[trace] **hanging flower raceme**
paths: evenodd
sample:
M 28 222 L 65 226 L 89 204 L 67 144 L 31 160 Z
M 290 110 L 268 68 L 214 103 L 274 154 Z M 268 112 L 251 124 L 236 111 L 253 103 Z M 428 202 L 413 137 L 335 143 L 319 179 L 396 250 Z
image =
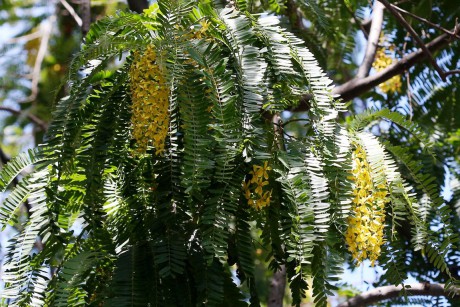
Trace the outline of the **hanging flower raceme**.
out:
M 149 45 L 143 53 L 138 52 L 134 52 L 134 60 L 130 69 L 130 74 L 132 98 L 132 118 L 133 130 L 132 134 L 138 145 L 137 152 L 144 153 L 149 145 L 153 145 L 158 156 L 164 151 L 166 138 L 169 126 L 169 89 L 166 82 L 164 68 L 158 64 L 156 51 L 153 45 Z
M 395 59 L 386 54 L 384 48 L 379 48 L 376 53 L 375 60 L 372 65 L 377 72 L 384 70 L 386 68 L 395 62 Z M 402 84 L 400 75 L 396 75 L 391 78 L 380 84 L 379 85 L 380 90 L 385 93 L 392 92 L 399 92 L 401 88 Z M 391 52 L 393 47 L 389 47 Z
M 369 259 L 373 267 L 381 252 L 381 246 L 384 242 L 383 238 L 383 234 L 385 215 L 385 205 L 388 201 L 388 192 L 385 185 L 374 186 L 371 176 L 370 167 L 367 160 L 365 150 L 358 144 L 353 154 L 354 163 L 353 174 L 352 178 L 355 182 L 355 187 L 353 193 L 354 196 L 352 208 L 352 214 L 348 219 L 348 228 L 345 235 L 348 248 L 358 265 L 365 259 Z
M 269 185 L 269 176 L 268 172 L 272 168 L 268 166 L 268 162 L 266 160 L 263 166 L 253 165 L 253 170 L 248 173 L 252 176 L 250 180 L 243 182 L 243 190 L 249 206 L 251 206 L 258 210 L 269 205 L 270 203 L 272 191 L 265 190 L 265 186 Z

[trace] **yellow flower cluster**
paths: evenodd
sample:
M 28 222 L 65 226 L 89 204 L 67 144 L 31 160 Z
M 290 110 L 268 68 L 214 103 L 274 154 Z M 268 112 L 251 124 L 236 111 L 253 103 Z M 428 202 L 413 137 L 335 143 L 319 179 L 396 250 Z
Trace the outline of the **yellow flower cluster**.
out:
M 156 52 L 153 45 L 149 45 L 143 53 L 134 52 L 134 60 L 129 71 L 132 96 L 132 111 L 133 137 L 137 142 L 138 148 L 138 152 L 144 153 L 149 145 L 153 145 L 158 156 L 164 151 L 166 138 L 169 126 L 169 89 L 165 77 L 164 69 L 158 64 Z
M 352 178 L 355 182 L 355 187 L 353 193 L 354 197 L 352 207 L 353 211 L 352 215 L 348 218 L 348 228 L 345 235 L 348 248 L 358 265 L 365 259 L 370 259 L 373 267 L 381 252 L 381 246 L 384 242 L 383 238 L 383 234 L 385 215 L 385 205 L 388 201 L 387 197 L 388 193 L 386 186 L 384 184 L 374 187 L 370 172 L 370 167 L 367 161 L 365 149 L 358 145 L 353 154 L 354 165 Z
M 375 60 L 372 65 L 376 71 L 381 71 L 395 62 L 395 60 L 386 54 L 383 48 L 379 48 L 376 53 Z M 401 77 L 400 75 L 396 75 L 389 79 L 379 85 L 380 90 L 385 93 L 392 92 L 400 92 L 402 84 Z
M 203 20 L 199 22 L 199 23 L 201 27 L 198 31 L 195 31 L 192 35 L 193 38 L 201 39 L 205 33 L 208 29 L 210 25 L 210 23 L 205 20 Z
M 268 166 L 268 162 L 266 160 L 263 166 L 253 165 L 253 170 L 249 174 L 253 177 L 248 181 L 243 182 L 243 190 L 249 206 L 251 206 L 258 210 L 269 205 L 270 203 L 272 191 L 264 191 L 264 186 L 269 184 L 268 177 L 269 179 L 268 172 L 272 168 Z

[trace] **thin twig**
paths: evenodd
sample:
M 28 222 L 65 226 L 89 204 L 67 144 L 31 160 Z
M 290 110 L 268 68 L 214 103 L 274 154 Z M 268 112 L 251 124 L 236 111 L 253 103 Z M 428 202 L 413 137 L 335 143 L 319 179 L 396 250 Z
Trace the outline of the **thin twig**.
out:
M 83 23 L 82 19 L 80 18 L 72 6 L 65 0 L 60 0 L 61 3 L 64 7 L 74 19 L 78 26 L 81 27 L 82 27 Z
M 392 7 L 400 12 L 410 16 L 431 26 L 443 32 L 456 37 L 460 39 L 460 36 L 456 34 L 456 33 L 444 28 L 439 25 L 432 22 L 426 19 L 416 15 L 401 8 L 393 4 L 390 4 Z
M 373 6 L 372 21 L 369 33 L 367 45 L 365 54 L 362 62 L 358 70 L 356 77 L 361 78 L 368 76 L 373 63 L 378 45 L 379 40 L 383 22 L 383 15 L 384 7 L 381 2 L 376 1 Z
M 10 38 L 12 39 L 7 40 L 6 44 L 12 44 L 17 43 L 21 41 L 30 41 L 34 39 L 40 38 L 42 34 L 41 35 L 40 31 L 36 31 L 29 34 L 18 37 Z
M 30 113 L 8 107 L 2 106 L 0 106 L 0 111 L 5 111 L 13 114 L 19 116 L 24 116 L 26 117 L 32 122 L 39 127 L 42 131 L 46 131 L 48 126 L 47 123 L 38 117 Z
M 289 124 L 294 122 L 303 121 L 310 121 L 310 119 L 302 118 L 295 118 L 297 119 L 292 119 L 288 120 L 282 124 L 282 127 L 284 127 Z
M 377 0 L 382 3 L 403 26 L 407 30 L 411 33 L 411 36 L 415 39 L 419 46 L 426 54 L 433 67 L 438 73 L 443 81 L 446 81 L 446 77 L 443 71 L 438 65 L 436 61 L 429 50 L 425 45 L 425 44 L 418 35 L 415 31 L 407 22 L 398 11 L 395 10 L 387 0 Z
M 412 93 L 410 83 L 410 75 L 408 71 L 407 70 L 405 71 L 407 86 L 407 93 L 409 108 L 409 121 L 412 121 L 413 115 L 412 98 Z
M 53 24 L 56 19 L 56 15 L 51 15 L 47 20 L 42 23 L 42 36 L 40 44 L 32 72 L 31 95 L 23 102 L 29 102 L 35 100 L 38 94 L 38 85 L 40 77 L 41 66 L 47 51 L 49 39 L 51 34 Z
M 348 12 L 352 17 L 355 22 L 361 30 L 362 31 L 364 36 L 365 36 L 366 40 L 368 40 L 369 33 L 369 29 L 364 26 L 362 22 L 358 19 L 352 9 L 347 5 L 345 5 L 346 8 Z
M 458 69 L 456 70 L 451 70 L 443 73 L 447 76 L 455 74 L 460 74 L 460 70 Z

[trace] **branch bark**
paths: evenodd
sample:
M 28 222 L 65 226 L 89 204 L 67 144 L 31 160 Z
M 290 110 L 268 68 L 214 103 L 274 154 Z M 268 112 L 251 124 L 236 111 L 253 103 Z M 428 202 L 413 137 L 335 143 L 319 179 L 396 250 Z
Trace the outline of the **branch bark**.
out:
M 82 19 L 80 18 L 72 6 L 65 0 L 60 0 L 60 2 L 63 6 L 69 13 L 73 18 L 74 19 L 78 26 L 82 27 L 83 23 Z
M 25 102 L 35 101 L 38 94 L 38 85 L 40 78 L 40 73 L 42 64 L 48 49 L 48 44 L 52 30 L 53 25 L 56 20 L 56 16 L 52 15 L 46 20 L 42 23 L 41 27 L 41 31 L 42 35 L 39 47 L 32 72 L 31 79 L 32 77 L 31 91 L 31 95 L 27 98 Z
M 347 301 L 338 305 L 338 307 L 364 306 L 376 303 L 383 300 L 391 299 L 399 297 L 401 293 L 402 286 L 384 286 L 382 287 L 376 288 L 353 297 Z M 406 292 L 408 296 L 447 296 L 452 294 L 446 291 L 443 284 L 418 283 L 414 284 L 409 284 L 410 288 L 406 288 Z M 459 295 L 458 290 L 454 295 Z
M 383 4 L 375 0 L 373 8 L 372 21 L 368 37 L 368 40 L 365 54 L 362 63 L 359 68 L 356 77 L 359 78 L 363 78 L 368 76 L 374 60 L 378 45 L 381 31 L 383 22 L 383 16 L 384 8 Z
M 81 28 L 83 36 L 86 36 L 90 28 L 91 22 L 91 5 L 90 0 L 84 0 L 79 4 L 81 5 L 80 12 L 81 10 L 81 15 L 82 23 Z
M 280 270 L 275 272 L 270 282 L 269 296 L 268 301 L 267 307 L 283 307 L 283 300 L 285 292 L 286 282 L 286 266 L 282 265 Z

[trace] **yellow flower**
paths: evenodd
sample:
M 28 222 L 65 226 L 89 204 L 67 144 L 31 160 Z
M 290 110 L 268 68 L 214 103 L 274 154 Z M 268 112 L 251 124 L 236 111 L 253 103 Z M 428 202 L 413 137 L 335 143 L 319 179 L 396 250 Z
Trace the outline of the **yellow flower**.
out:
M 372 65 L 378 72 L 383 70 L 397 61 L 386 54 L 383 48 L 379 48 L 376 53 L 374 61 Z M 401 77 L 400 75 L 396 75 L 389 79 L 379 85 L 380 90 L 385 93 L 392 92 L 400 92 L 402 86 Z M 390 51 L 392 52 L 394 51 L 394 47 L 390 45 Z M 384 43 L 384 39 L 381 43 Z
M 258 210 L 269 205 L 271 200 L 271 191 L 264 191 L 265 186 L 269 185 L 269 175 L 268 171 L 272 169 L 268 165 L 268 161 L 265 161 L 263 166 L 257 165 L 253 165 L 252 170 L 248 173 L 252 176 L 251 180 L 243 182 L 243 190 L 245 198 L 248 200 L 248 205 L 253 207 Z
M 204 20 L 200 21 L 200 23 L 201 27 L 200 32 L 203 33 L 207 31 L 210 25 L 210 23 L 208 21 Z
M 142 54 L 136 51 L 133 55 L 134 60 L 129 73 L 132 97 L 132 116 L 131 120 L 133 127 L 132 135 L 138 145 L 137 152 L 144 153 L 149 145 L 153 145 L 155 149 L 155 154 L 159 155 L 164 151 L 165 145 L 165 140 L 168 133 L 169 125 L 169 88 L 166 83 L 164 68 L 158 64 L 157 55 L 153 45 L 149 45 Z
M 384 243 L 383 236 L 383 231 L 385 215 L 385 205 L 388 201 L 387 197 L 388 193 L 386 186 L 382 184 L 375 188 L 370 174 L 370 167 L 367 161 L 365 150 L 360 145 L 356 145 L 355 151 L 353 152 L 354 166 L 352 173 L 354 176 L 355 187 L 353 192 L 354 198 L 352 202 L 353 215 L 348 218 L 348 228 L 345 234 L 345 238 L 348 248 L 358 265 L 365 259 L 370 259 L 373 266 L 380 254 L 381 250 L 380 246 Z

